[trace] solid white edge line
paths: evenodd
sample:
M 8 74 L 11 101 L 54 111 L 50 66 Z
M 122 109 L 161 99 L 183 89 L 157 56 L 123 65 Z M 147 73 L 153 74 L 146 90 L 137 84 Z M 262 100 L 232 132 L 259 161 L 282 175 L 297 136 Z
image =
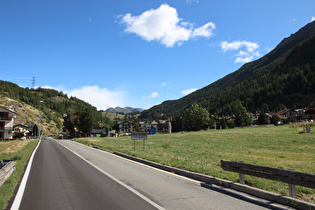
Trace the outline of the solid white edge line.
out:
M 90 162 L 84 158 L 79 154 L 70 149 L 66 146 L 57 141 L 59 144 L 71 152 L 76 155 L 83 160 L 101 172 L 116 182 L 129 190 L 141 198 L 149 203 L 153 206 L 157 208 L 157 209 L 164 210 L 164 208 L 154 202 L 145 196 L 129 186 L 119 180 L 113 176 L 102 170 L 102 169 L 95 165 Z
M 278 207 L 283 208 L 287 207 L 287 206 L 277 203 L 270 203 L 270 201 L 265 199 L 253 196 L 244 192 L 242 192 L 229 188 L 228 188 L 214 184 L 208 184 L 189 178 L 170 172 L 151 166 L 132 160 L 114 154 L 110 152 L 98 149 L 84 145 L 75 141 L 71 141 L 71 143 L 78 144 L 76 145 L 84 146 L 92 150 L 95 150 L 99 152 L 103 152 L 109 155 L 113 155 L 117 158 L 122 159 L 125 161 L 131 162 L 135 164 L 141 165 L 161 172 L 164 173 L 180 178 L 195 184 L 199 186 L 205 185 L 207 186 L 208 185 L 212 187 L 213 188 L 219 189 L 223 191 L 228 191 L 226 192 L 237 194 L 246 198 L 254 200 L 261 203 L 266 204 L 266 203 L 272 206 L 273 207 Z M 73 150 L 74 154 L 75 153 L 77 152 Z M 63 145 L 61 145 L 65 147 L 67 146 Z M 66 148 L 70 150 L 72 149 L 68 148 Z M 61 144 L 60 142 L 57 143 Z
M 20 185 L 18 191 L 16 195 L 13 203 L 11 207 L 11 210 L 18 210 L 20 206 L 21 202 L 25 189 L 28 178 L 33 161 L 34 156 L 41 142 L 41 140 L 40 140 L 33 152 L 28 162 L 28 164 L 24 174 Z

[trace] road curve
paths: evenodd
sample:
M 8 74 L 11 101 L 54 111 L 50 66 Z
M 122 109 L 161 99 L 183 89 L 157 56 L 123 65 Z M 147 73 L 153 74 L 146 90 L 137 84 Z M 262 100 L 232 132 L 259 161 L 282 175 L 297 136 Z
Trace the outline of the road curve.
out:
M 23 196 L 19 209 L 46 209 L 97 209 L 157 209 L 151 204 L 104 174 L 65 148 L 54 140 L 47 139 L 42 141 L 35 155 Z

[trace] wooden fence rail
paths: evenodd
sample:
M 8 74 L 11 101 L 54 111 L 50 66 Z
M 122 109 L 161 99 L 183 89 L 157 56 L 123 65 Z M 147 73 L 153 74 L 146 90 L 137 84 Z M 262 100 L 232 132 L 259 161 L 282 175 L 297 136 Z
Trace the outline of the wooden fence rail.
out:
M 240 174 L 240 181 L 241 179 L 241 175 L 244 174 L 264 178 L 268 179 L 282 182 L 290 184 L 290 196 L 295 198 L 295 189 L 294 185 L 298 185 L 301 186 L 315 189 L 315 175 L 313 174 L 298 172 L 294 171 L 291 169 L 287 170 L 283 169 L 269 167 L 250 164 L 239 162 L 221 160 L 221 168 L 227 171 L 236 172 Z

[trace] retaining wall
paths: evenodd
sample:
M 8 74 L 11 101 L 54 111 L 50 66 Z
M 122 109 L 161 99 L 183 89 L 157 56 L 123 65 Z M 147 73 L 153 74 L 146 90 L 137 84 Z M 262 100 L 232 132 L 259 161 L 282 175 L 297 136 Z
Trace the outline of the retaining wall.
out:
M 15 161 L 11 161 L 9 162 L 4 166 L 0 169 L 0 188 L 4 183 L 10 176 L 15 170 L 16 163 Z

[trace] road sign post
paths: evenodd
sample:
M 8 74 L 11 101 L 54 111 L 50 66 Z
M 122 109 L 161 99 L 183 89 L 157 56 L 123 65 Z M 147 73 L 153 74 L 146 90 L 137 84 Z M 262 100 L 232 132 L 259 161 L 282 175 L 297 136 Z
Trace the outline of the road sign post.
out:
M 135 144 L 136 140 L 143 140 L 143 150 L 145 150 L 145 140 L 147 140 L 147 132 L 133 132 L 131 136 L 131 139 L 135 140 L 134 141 L 134 152 L 135 150 Z

